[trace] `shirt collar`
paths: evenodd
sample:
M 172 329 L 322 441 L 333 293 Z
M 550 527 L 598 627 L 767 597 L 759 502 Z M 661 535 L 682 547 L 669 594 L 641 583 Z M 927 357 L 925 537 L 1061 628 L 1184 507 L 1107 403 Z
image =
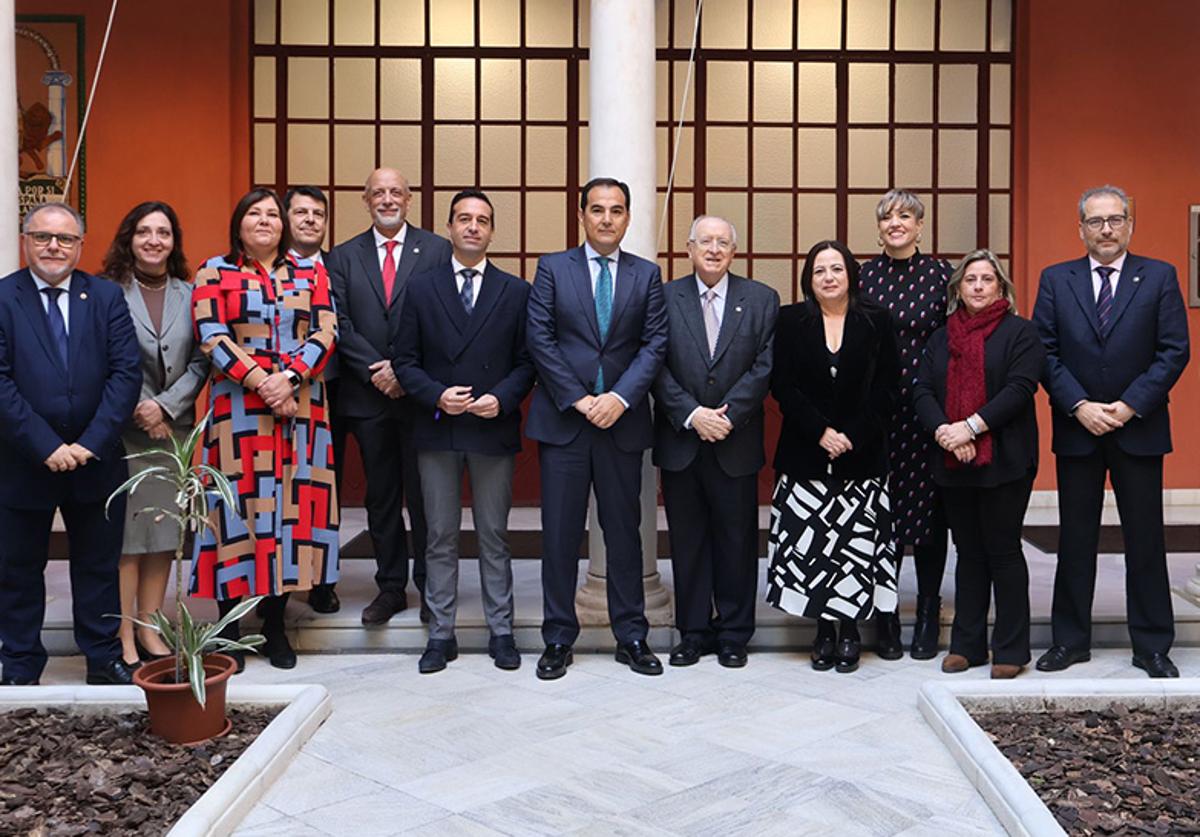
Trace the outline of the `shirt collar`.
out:
M 585 254 L 588 264 L 592 264 L 595 259 L 600 258 L 607 258 L 612 263 L 616 262 L 620 253 L 620 249 L 615 250 L 606 257 L 604 257 L 597 251 L 585 239 L 584 246 Z
M 1088 257 L 1090 271 L 1093 275 L 1098 267 L 1105 266 L 1113 268 L 1115 273 L 1119 275 L 1123 269 L 1123 265 L 1128 255 L 1128 251 L 1121 254 L 1116 260 L 1107 265 L 1103 265 L 1090 255 Z
M 406 238 L 407 228 L 407 222 L 405 222 L 393 237 L 389 238 L 380 233 L 377 227 L 372 226 L 376 249 L 384 247 L 388 241 L 395 241 L 402 247 Z
M 717 299 L 725 300 L 727 292 L 729 275 L 727 271 L 713 287 Z M 698 293 L 702 296 L 710 289 L 697 274 L 695 277 L 698 289 Z
M 323 264 L 323 259 L 320 249 L 310 257 L 306 257 L 299 253 L 295 248 L 291 248 L 288 252 L 297 262 L 307 259 L 312 261 L 315 264 Z
M 462 271 L 468 268 L 456 259 L 452 255 L 451 264 L 453 272 L 457 277 Z M 488 267 L 487 259 L 486 258 L 470 269 L 476 270 L 478 276 L 482 276 Z
M 68 276 L 56 286 L 50 284 L 39 277 L 31 267 L 30 274 L 39 293 L 44 289 L 51 288 L 57 288 L 61 290 L 69 292 L 73 274 Z

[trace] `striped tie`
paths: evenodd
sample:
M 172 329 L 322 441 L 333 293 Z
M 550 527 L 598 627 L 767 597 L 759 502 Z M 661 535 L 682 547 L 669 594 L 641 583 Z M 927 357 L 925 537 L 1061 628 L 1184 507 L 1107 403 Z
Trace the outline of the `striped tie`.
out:
M 1114 268 L 1105 266 L 1095 268 L 1101 279 L 1099 292 L 1097 298 L 1097 315 L 1102 335 L 1107 331 L 1112 311 L 1112 305 L 1113 301 L 1110 276 L 1116 272 Z

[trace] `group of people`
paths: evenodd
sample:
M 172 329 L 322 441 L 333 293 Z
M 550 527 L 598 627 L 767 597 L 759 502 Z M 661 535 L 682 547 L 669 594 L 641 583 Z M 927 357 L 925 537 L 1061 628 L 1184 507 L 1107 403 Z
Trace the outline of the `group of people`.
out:
M 662 674 L 663 664 L 647 643 L 640 528 L 643 455 L 652 448 L 667 514 L 679 637 L 667 662 L 686 667 L 713 653 L 725 667 L 745 666 L 758 593 L 758 473 L 765 464 L 764 402 L 769 392 L 782 411 L 768 547 L 767 601 L 817 624 L 812 667 L 853 672 L 861 656 L 860 621 L 873 620 L 879 657 L 903 656 L 897 583 L 902 555 L 911 547 L 919 589 L 909 654 L 927 660 L 939 654 L 940 594 L 949 531 L 956 545 L 955 614 L 943 672 L 990 664 L 993 678 L 1015 677 L 1030 662 L 1030 612 L 1021 527 L 1039 462 L 1034 396 L 1040 383 L 1051 395 L 1061 523 L 1051 645 L 1037 667 L 1052 672 L 1087 659 L 1104 480 L 1111 476 L 1126 536 L 1127 595 L 1134 664 L 1156 677 L 1179 674 L 1167 656 L 1174 636 L 1162 522 L 1162 461 L 1170 446 L 1166 396 L 1189 359 L 1186 313 L 1173 267 L 1127 253 L 1133 224 L 1127 196 L 1112 185 L 1086 191 L 1079 203 L 1079 231 L 1088 255 L 1043 272 L 1032 322 L 1018 315 L 1014 287 L 996 254 L 977 249 L 952 266 L 919 250 L 925 208 L 912 192 L 890 190 L 875 209 L 883 252 L 861 266 L 842 242 L 820 241 L 803 258 L 800 303 L 783 307 L 772 288 L 732 273 L 738 230 L 720 216 L 696 217 L 686 244 L 695 272 L 664 285 L 657 265 L 620 248 L 629 223 L 630 189 L 615 178 L 593 178 L 579 195 L 583 245 L 541 257 L 531 284 L 487 259 L 498 218 L 486 193 L 470 188 L 452 197 L 444 238 L 409 224 L 410 185 L 395 169 L 373 171 L 362 193 L 372 228 L 325 252 L 327 199 L 317 187 L 249 191 L 232 211 L 228 253 L 208 260 L 190 280 L 177 214 L 164 202 L 141 203 L 122 220 L 98 278 L 78 270 L 84 224 L 67 204 L 47 203 L 25 215 L 22 245 L 27 267 L 0 282 L 0 655 L 3 685 L 36 684 L 43 669 L 44 570 L 55 509 L 68 529 L 75 634 L 91 683 L 127 683 L 139 662 L 169 653 L 158 634 L 136 622 L 161 607 L 179 530 L 146 507 L 172 507 L 174 495 L 150 479 L 129 498 L 111 491 L 154 458 L 123 456 L 162 447 L 194 427 L 196 400 L 207 387 L 202 461 L 230 479 L 232 504 L 214 492 L 210 526 L 196 536 L 189 591 L 229 613 L 244 596 L 260 596 L 264 656 L 279 669 L 297 664 L 283 625 L 289 593 L 305 590 L 315 611 L 337 612 L 340 463 L 350 433 L 362 452 L 378 594 L 361 614 L 364 625 L 381 625 L 408 606 L 409 559 L 429 637 L 417 668 L 433 674 L 454 659 L 463 476 L 469 476 L 490 656 L 501 669 L 519 669 L 507 527 L 524 402 L 532 392 L 524 435 L 537 442 L 541 473 L 543 640 L 537 678 L 564 676 L 580 629 L 574 601 L 589 499 L 594 494 L 607 557 L 607 597 L 618 662 L 641 674 Z

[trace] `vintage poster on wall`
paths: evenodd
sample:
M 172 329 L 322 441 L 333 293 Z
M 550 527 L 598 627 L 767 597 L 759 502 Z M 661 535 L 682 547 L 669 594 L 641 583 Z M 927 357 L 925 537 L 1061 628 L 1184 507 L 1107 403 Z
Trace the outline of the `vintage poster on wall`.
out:
M 83 117 L 84 98 L 84 18 L 77 16 L 16 15 L 16 54 L 18 107 L 19 205 L 22 220 L 28 208 L 52 200 L 62 200 Z M 82 146 L 65 200 L 86 216 L 86 174 L 85 157 Z

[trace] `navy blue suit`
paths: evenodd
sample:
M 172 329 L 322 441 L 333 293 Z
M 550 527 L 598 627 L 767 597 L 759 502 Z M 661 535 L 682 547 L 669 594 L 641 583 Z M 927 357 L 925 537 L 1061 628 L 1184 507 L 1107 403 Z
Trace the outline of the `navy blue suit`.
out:
M 579 551 L 585 527 L 589 490 L 594 488 L 607 554 L 607 588 L 610 619 L 618 642 L 625 643 L 646 639 L 640 532 L 640 494 L 642 453 L 653 444 L 653 428 L 648 395 L 666 355 L 667 324 L 660 270 L 654 263 L 619 250 L 608 335 L 602 342 L 584 247 L 541 257 L 528 304 L 528 345 L 539 376 L 525 430 L 539 445 L 544 549 L 542 572 L 544 603 L 543 639 L 547 643 L 572 644 L 579 632 L 574 603 Z M 620 395 L 629 407 L 607 431 L 598 429 L 573 407 L 575 402 L 594 391 L 599 368 L 603 367 L 605 390 Z
M 1089 260 L 1084 258 L 1048 267 L 1042 274 L 1033 317 L 1047 351 L 1044 380 L 1053 408 L 1053 449 L 1056 454 L 1060 513 L 1060 540 L 1052 616 L 1054 643 L 1073 650 L 1089 648 L 1099 530 L 1106 473 L 1110 474 L 1119 509 L 1126 548 L 1127 613 L 1134 654 L 1166 653 L 1174 639 L 1173 618 L 1165 554 L 1162 506 L 1162 457 L 1171 450 L 1167 396 L 1189 360 L 1189 343 L 1186 314 L 1174 266 L 1128 252 L 1121 270 L 1107 329 L 1100 326 Z M 1125 426 L 1101 436 L 1093 436 L 1072 414 L 1077 403 L 1083 400 L 1103 402 L 1124 401 L 1137 413 Z
M 40 638 L 45 602 L 44 574 L 54 510 L 61 509 L 69 537 L 75 637 L 91 668 L 100 668 L 118 655 L 117 620 L 103 615 L 119 612 L 117 569 L 124 516 L 124 496 L 113 503 L 107 520 L 103 508 L 108 495 L 129 475 L 120 433 L 132 415 L 141 387 L 140 357 L 134 327 L 120 286 L 75 270 L 69 292 L 68 345 L 69 368 L 64 367 L 51 336 L 46 311 L 31 274 L 26 268 L 0 280 L 0 480 L 0 657 L 5 677 L 36 681 L 47 660 Z M 54 473 L 44 464 L 47 457 L 63 444 L 79 443 L 97 457 L 74 471 Z

